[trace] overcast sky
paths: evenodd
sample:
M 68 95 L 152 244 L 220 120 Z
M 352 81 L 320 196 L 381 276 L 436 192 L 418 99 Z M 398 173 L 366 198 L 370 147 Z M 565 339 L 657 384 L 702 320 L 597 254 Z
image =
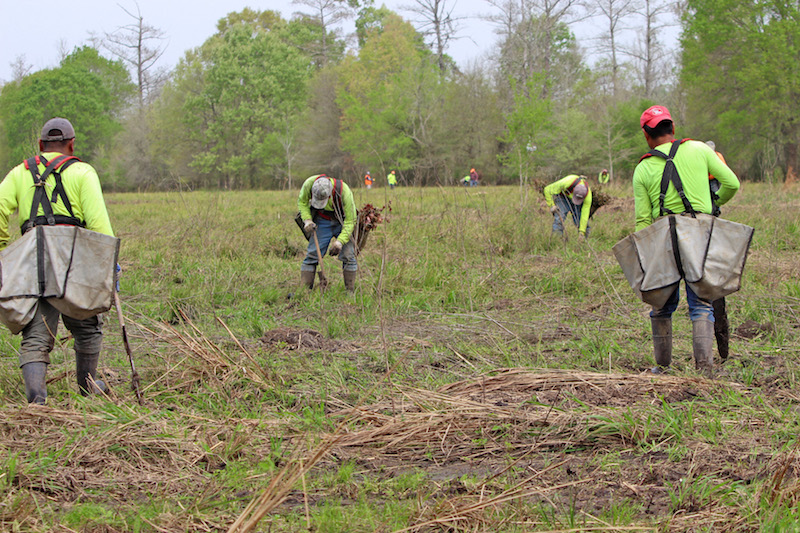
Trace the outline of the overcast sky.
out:
M 11 63 L 22 55 L 33 71 L 57 66 L 61 50 L 70 51 L 77 46 L 87 43 L 91 32 L 98 34 L 108 33 L 134 21 L 121 7 L 135 13 L 137 4 L 146 23 L 163 31 L 167 40 L 165 52 L 157 66 L 172 69 L 187 50 L 198 46 L 215 33 L 217 21 L 229 13 L 239 11 L 246 7 L 256 10 L 277 10 L 287 19 L 296 11 L 310 11 L 304 6 L 294 5 L 288 0 L 122 0 L 118 2 L 106 0 L 72 0 L 68 2 L 43 4 L 29 0 L 0 0 L 0 80 L 5 81 L 12 79 Z M 448 4 L 454 6 L 454 15 L 461 17 L 459 39 L 451 43 L 447 51 L 461 67 L 466 67 L 471 61 L 479 61 L 493 48 L 496 38 L 494 27 L 480 17 L 492 12 L 492 7 L 484 0 L 450 0 Z M 414 4 L 413 0 L 377 0 L 376 5 L 384 4 L 411 21 L 410 14 L 400 7 Z M 579 42 L 585 49 L 591 44 L 587 39 L 599 32 L 595 24 L 587 23 L 581 25 Z M 351 20 L 345 30 L 352 32 L 354 28 Z
M 198 46 L 215 33 L 217 21 L 229 13 L 239 11 L 246 7 L 256 10 L 277 10 L 288 20 L 295 11 L 310 11 L 304 6 L 292 5 L 291 0 L 135 0 L 122 0 L 118 2 L 103 0 L 71 0 L 67 2 L 45 5 L 29 0 L 0 0 L 0 80 L 7 81 L 13 77 L 10 64 L 22 55 L 34 71 L 56 66 L 60 58 L 59 50 L 64 48 L 68 51 L 88 41 L 90 33 L 112 32 L 119 27 L 134 22 L 120 6 L 135 13 L 137 2 L 145 22 L 163 31 L 168 40 L 166 51 L 159 63 L 160 67 L 173 68 L 187 50 Z M 459 15 L 474 17 L 463 22 L 462 38 L 452 45 L 449 53 L 461 66 L 478 57 L 492 46 L 495 36 L 489 24 L 478 19 L 477 15 L 490 11 L 488 5 L 483 0 L 451 0 Z M 385 0 L 385 4 L 408 19 L 408 14 L 401 11 L 400 6 L 411 4 L 413 0 Z

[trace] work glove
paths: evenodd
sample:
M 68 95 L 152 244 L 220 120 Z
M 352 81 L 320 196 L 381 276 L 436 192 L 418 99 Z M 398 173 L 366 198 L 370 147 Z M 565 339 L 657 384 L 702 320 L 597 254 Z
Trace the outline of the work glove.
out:
M 579 242 L 586 242 L 587 238 L 585 232 L 580 232 L 579 235 Z
M 553 214 L 556 214 L 559 210 L 558 206 L 555 206 L 555 205 L 550 208 L 550 212 Z
M 305 220 L 304 223 L 303 230 L 306 235 L 310 235 L 316 228 L 317 227 L 315 223 L 311 220 L 309 219 L 310 220 Z
M 333 242 L 330 246 L 328 252 L 330 256 L 335 256 L 339 254 L 342 249 L 343 245 L 338 239 L 333 241 Z

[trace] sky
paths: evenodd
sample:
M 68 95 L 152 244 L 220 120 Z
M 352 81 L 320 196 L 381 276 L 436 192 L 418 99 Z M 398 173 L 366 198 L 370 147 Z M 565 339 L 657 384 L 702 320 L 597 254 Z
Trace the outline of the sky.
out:
M 87 43 L 91 34 L 109 33 L 134 21 L 123 9 L 136 13 L 137 5 L 146 23 L 164 32 L 166 49 L 156 66 L 168 69 L 174 67 L 187 50 L 198 46 L 215 33 L 217 21 L 232 12 L 240 11 L 246 7 L 256 10 L 275 10 L 288 20 L 296 11 L 309 11 L 305 6 L 294 5 L 288 0 L 121 0 L 117 2 L 105 0 L 73 0 L 69 2 L 50 4 L 45 8 L 30 0 L 0 0 L 0 81 L 8 81 L 13 78 L 11 64 L 21 56 L 33 71 L 57 66 L 62 50 L 68 51 Z M 493 26 L 481 17 L 492 13 L 492 7 L 484 0 L 450 0 L 454 16 L 463 17 L 458 23 L 461 29 L 456 40 L 451 43 L 447 52 L 462 68 L 482 59 L 492 50 L 497 39 Z M 410 21 L 412 16 L 401 7 L 413 4 L 413 0 L 376 0 L 376 5 L 384 4 Z M 579 42 L 583 43 L 598 32 L 597 26 L 586 22 L 580 31 Z M 344 30 L 351 32 L 355 29 L 351 20 Z
M 167 40 L 165 52 L 157 65 L 171 70 L 188 50 L 198 46 L 215 33 L 217 21 L 228 14 L 249 7 L 255 10 L 276 10 L 287 20 L 296 11 L 309 11 L 305 6 L 293 5 L 290 0 L 223 0 L 121 0 L 117 2 L 105 0 L 73 0 L 63 3 L 49 4 L 60 8 L 42 8 L 40 4 L 27 0 L 0 0 L 0 80 L 7 81 L 13 78 L 11 64 L 22 55 L 33 71 L 57 66 L 61 50 L 70 51 L 76 47 L 87 43 L 91 33 L 100 34 L 113 32 L 118 28 L 135 21 L 122 9 L 135 13 L 137 4 L 146 23 L 163 31 Z M 490 25 L 474 16 L 489 11 L 488 4 L 481 0 L 450 0 L 459 16 L 473 16 L 471 20 L 463 21 L 462 39 L 457 40 L 448 52 L 462 67 L 478 58 L 494 44 L 495 35 Z M 409 15 L 401 11 L 400 6 L 412 4 L 414 0 L 384 0 L 385 5 L 409 19 Z M 355 31 L 351 21 L 349 31 Z

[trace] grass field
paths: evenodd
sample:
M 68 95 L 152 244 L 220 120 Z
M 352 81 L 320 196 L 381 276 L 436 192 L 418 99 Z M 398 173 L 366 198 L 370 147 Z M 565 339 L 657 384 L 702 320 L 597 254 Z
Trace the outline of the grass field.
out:
M 306 243 L 294 223 L 296 192 L 207 192 L 106 195 L 113 224 L 122 241 L 122 301 L 145 402 L 137 405 L 115 313 L 107 314 L 100 374 L 112 387 L 108 398 L 80 398 L 76 393 L 72 347 L 63 328 L 48 373 L 48 406 L 28 408 L 16 359 L 20 336 L 0 333 L 0 531 L 66 532 L 301 531 L 330 532 L 459 531 L 512 532 L 537 531 L 800 531 L 800 466 L 799 433 L 800 194 L 776 185 L 746 183 L 722 215 L 757 228 L 741 291 L 728 298 L 732 357 L 711 381 L 697 374 L 691 360 L 691 328 L 684 297 L 675 318 L 674 370 L 661 378 L 646 374 L 653 359 L 647 306 L 635 298 L 611 252 L 611 246 L 633 230 L 633 203 L 628 185 L 604 187 L 614 200 L 594 215 L 590 241 L 581 244 L 572 225 L 566 240 L 550 236 L 551 217 L 536 190 L 505 187 L 356 190 L 357 204 L 392 205 L 360 256 L 356 294 L 345 293 L 338 260 L 324 259 L 331 286 L 323 293 L 299 288 L 299 267 Z

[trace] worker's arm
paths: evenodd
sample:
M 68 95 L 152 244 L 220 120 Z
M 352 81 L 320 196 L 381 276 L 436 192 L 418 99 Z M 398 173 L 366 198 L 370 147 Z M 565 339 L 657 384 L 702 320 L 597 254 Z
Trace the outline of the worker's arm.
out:
M 303 220 L 311 220 L 312 218 L 310 207 L 311 191 L 314 182 L 317 176 L 311 176 L 303 183 L 298 197 L 297 206 Z
M 579 227 L 579 233 L 585 236 L 591 210 L 592 200 L 592 194 L 591 189 L 589 189 L 582 205 L 581 212 Z
M 709 173 L 720 182 L 720 188 L 717 193 L 718 199 L 716 203 L 719 207 L 729 201 L 736 193 L 740 187 L 740 183 L 734 172 L 710 149 L 704 151 L 706 157 Z
M 544 189 L 543 193 L 548 207 L 554 207 L 554 203 L 553 196 L 561 193 L 569 187 L 578 177 L 577 175 L 569 175 L 548 185 Z
M 350 240 L 356 221 L 357 216 L 354 198 L 352 191 L 348 185 L 342 182 L 342 194 L 343 208 L 345 213 L 345 217 L 342 230 L 340 234 L 337 238 L 342 244 L 346 244 Z
M 652 205 L 648 190 L 642 180 L 643 172 L 641 164 L 636 167 L 633 178 L 633 186 L 635 206 L 635 230 L 638 231 L 648 226 L 653 223 L 652 214 Z
M 99 178 L 93 166 L 83 163 L 76 163 L 70 167 L 70 180 L 75 180 L 80 184 L 79 197 L 82 214 L 87 229 L 107 235 L 114 236 L 107 210 L 104 200 Z
M 9 218 L 17 210 L 17 184 L 12 175 L 16 169 L 8 173 L 5 178 L 0 184 L 0 250 L 5 249 L 8 244 L 10 239 L 9 224 Z

